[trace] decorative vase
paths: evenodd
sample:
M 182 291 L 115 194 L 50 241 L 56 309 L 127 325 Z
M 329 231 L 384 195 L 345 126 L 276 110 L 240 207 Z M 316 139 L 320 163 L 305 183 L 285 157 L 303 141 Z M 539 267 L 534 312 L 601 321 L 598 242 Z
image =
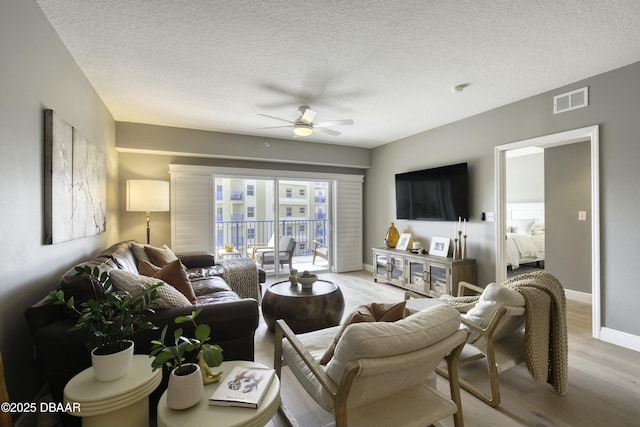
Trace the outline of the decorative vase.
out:
M 396 227 L 395 227 L 393 222 L 391 222 L 391 225 L 387 231 L 386 237 L 385 238 L 385 242 L 388 248 L 395 248 L 398 242 L 400 236 L 399 232 Z
M 289 280 L 291 284 L 291 286 L 296 286 L 297 284 L 297 280 L 298 270 L 296 269 L 291 269 L 290 272 L 289 276 Z
M 200 368 L 196 363 L 186 363 L 172 370 L 169 379 L 167 391 L 167 404 L 169 408 L 177 410 L 186 409 L 198 404 L 201 400 L 204 394 L 204 390 L 203 381 Z M 181 371 L 187 371 L 183 374 Z
M 297 282 L 301 284 L 301 289 L 307 291 L 312 289 L 313 285 L 317 279 L 317 275 L 313 274 L 309 274 L 306 270 L 302 275 L 298 275 L 297 278 Z
M 128 339 L 129 347 L 116 353 L 106 354 L 96 354 L 97 348 L 93 349 L 91 353 L 92 366 L 96 380 L 103 382 L 107 382 L 115 380 L 124 376 L 129 372 L 132 363 L 134 351 L 134 342 L 129 340 Z

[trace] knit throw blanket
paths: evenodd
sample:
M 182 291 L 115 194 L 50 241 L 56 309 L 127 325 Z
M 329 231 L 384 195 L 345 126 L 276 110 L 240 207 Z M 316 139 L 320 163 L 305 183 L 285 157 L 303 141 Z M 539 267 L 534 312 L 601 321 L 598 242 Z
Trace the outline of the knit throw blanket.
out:
M 242 257 L 240 258 L 225 259 L 217 262 L 223 269 L 223 278 L 229 285 L 233 291 L 237 293 L 242 298 L 253 298 L 260 302 L 260 292 L 258 270 L 254 262 L 249 257 Z
M 565 395 L 568 387 L 568 341 L 566 317 L 566 298 L 561 284 L 553 275 L 543 272 L 534 272 L 516 276 L 506 281 L 502 285 L 516 290 L 522 294 L 525 300 L 526 318 L 526 326 L 524 340 L 524 346 L 525 358 L 528 369 L 535 381 L 542 383 L 546 382 L 552 385 L 556 394 Z

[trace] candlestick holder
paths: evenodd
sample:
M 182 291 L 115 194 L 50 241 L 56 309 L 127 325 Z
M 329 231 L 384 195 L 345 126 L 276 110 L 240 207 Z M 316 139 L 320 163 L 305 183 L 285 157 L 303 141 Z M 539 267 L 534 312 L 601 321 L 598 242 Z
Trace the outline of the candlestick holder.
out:
M 458 231 L 458 236 L 453 240 L 455 240 L 454 253 L 454 259 L 461 259 L 462 255 L 462 250 L 461 243 L 462 245 L 462 240 L 461 235 L 462 237 L 462 231 Z
M 462 250 L 461 259 L 466 259 L 467 257 L 467 235 L 465 234 L 464 236 L 463 234 L 464 240 L 462 244 Z

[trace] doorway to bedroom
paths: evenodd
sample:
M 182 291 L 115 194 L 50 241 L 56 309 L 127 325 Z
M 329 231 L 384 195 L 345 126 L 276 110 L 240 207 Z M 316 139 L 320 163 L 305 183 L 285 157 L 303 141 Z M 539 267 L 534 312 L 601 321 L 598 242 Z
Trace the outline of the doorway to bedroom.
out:
M 528 147 L 506 151 L 506 272 L 508 278 L 525 273 L 544 270 L 545 255 L 545 151 L 542 147 Z
M 590 303 L 592 307 L 592 335 L 599 340 L 601 331 L 600 314 L 599 195 L 598 126 L 593 126 L 497 146 L 495 150 L 496 172 L 496 280 L 500 282 L 507 279 L 507 232 L 511 213 L 508 209 L 507 188 L 507 155 L 518 150 L 535 148 L 544 150 L 544 244 L 544 252 L 534 256 L 543 258 L 546 270 L 557 277 L 563 283 L 568 299 Z M 532 234 L 526 223 L 524 228 L 518 231 L 523 234 Z M 591 284 L 581 289 L 577 286 L 585 282 Z M 521 218 L 525 220 L 538 218 Z

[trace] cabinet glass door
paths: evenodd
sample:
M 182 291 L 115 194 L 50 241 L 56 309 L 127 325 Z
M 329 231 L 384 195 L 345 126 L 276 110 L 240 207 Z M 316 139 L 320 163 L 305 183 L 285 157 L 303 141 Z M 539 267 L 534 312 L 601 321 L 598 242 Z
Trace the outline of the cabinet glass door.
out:
M 450 293 L 447 286 L 448 280 L 448 269 L 446 265 L 437 264 L 433 263 L 429 263 L 427 270 L 429 292 L 439 295 Z
M 418 292 L 423 293 L 427 290 L 425 288 L 426 282 L 425 278 L 426 268 L 425 261 L 409 260 L 408 263 L 408 272 L 409 276 L 407 282 L 407 286 L 411 289 Z
M 389 280 L 402 281 L 404 274 L 404 258 L 398 258 L 393 256 L 389 256 L 389 261 L 387 265 L 388 274 Z
M 386 277 L 387 269 L 387 262 L 388 264 L 387 258 L 384 254 L 374 253 L 374 264 L 373 266 L 374 270 L 374 274 L 375 276 L 379 276 Z

